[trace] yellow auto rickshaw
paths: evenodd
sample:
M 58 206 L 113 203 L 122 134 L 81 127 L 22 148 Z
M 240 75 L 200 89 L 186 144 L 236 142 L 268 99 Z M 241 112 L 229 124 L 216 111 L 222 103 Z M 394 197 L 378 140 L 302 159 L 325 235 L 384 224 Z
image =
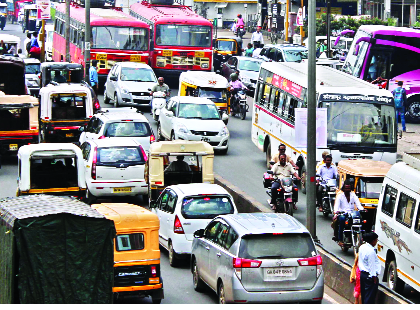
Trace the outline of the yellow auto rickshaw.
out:
M 214 72 L 189 71 L 181 73 L 179 80 L 179 89 L 178 96 L 190 96 L 207 98 L 215 102 L 223 121 L 227 124 L 228 120 L 227 116 L 230 112 L 229 108 L 230 106 L 230 96 L 228 95 L 229 83 L 226 78 Z
M 173 141 L 162 141 L 151 144 L 149 154 L 148 160 L 145 167 L 145 178 L 149 191 L 149 202 L 156 201 L 162 191 L 169 185 L 195 183 L 214 183 L 213 165 L 214 155 L 213 147 L 206 142 L 200 141 L 192 141 L 177 140 Z M 188 164 L 189 168 L 182 171 L 177 171 L 171 168 L 171 164 L 177 161 L 182 161 Z
M 383 161 L 376 161 L 368 159 L 358 159 L 356 160 L 341 160 L 338 164 L 337 168 L 339 176 L 339 186 L 337 189 L 337 194 L 340 192 L 345 180 L 350 180 L 354 185 L 354 190 L 359 199 L 360 202 L 367 211 L 363 216 L 363 220 L 366 221 L 364 227 L 366 231 L 371 231 L 373 225 L 374 225 L 376 214 L 376 210 L 379 202 L 379 198 L 383 181 L 385 176 L 391 167 L 392 165 Z
M 241 38 L 231 36 L 233 37 L 219 37 L 213 40 L 213 65 L 215 73 L 220 73 L 222 64 L 223 63 L 227 62 L 230 57 L 235 56 L 241 56 L 243 51 L 242 44 L 243 43 Z
M 104 203 L 91 205 L 96 210 L 107 218 L 114 221 L 115 227 L 117 234 L 114 240 L 114 272 L 113 291 L 115 299 L 126 296 L 136 295 L 142 297 L 151 296 L 153 304 L 160 304 L 162 299 L 164 298 L 163 283 L 160 266 L 159 233 L 159 219 L 157 215 L 142 207 L 125 203 Z

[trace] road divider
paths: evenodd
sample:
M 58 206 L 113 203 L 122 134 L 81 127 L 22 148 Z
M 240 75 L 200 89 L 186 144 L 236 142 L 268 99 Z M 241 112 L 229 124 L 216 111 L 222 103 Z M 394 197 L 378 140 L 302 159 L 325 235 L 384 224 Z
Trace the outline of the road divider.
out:
M 317 244 L 317 248 L 323 259 L 324 279 L 324 284 L 353 304 L 354 300 L 353 293 L 354 285 L 349 282 L 350 275 L 352 266 L 332 253 L 328 251 L 319 244 Z M 220 176 L 216 174 L 214 174 L 215 183 L 226 189 L 232 196 L 239 212 L 242 213 L 265 212 L 273 212 L 269 207 L 263 205 L 231 183 Z M 380 283 L 376 301 L 379 304 L 412 304 L 412 302 Z

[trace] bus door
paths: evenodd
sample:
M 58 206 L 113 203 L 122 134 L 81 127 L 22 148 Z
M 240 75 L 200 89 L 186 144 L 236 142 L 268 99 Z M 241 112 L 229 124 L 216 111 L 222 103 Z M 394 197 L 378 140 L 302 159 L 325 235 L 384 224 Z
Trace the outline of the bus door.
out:
M 385 80 L 391 79 L 391 72 L 393 67 L 392 62 L 392 47 L 387 47 L 379 45 L 377 46 L 371 46 L 370 53 L 368 54 L 368 58 L 366 62 L 366 67 L 362 79 L 370 82 L 375 80 L 379 78 Z

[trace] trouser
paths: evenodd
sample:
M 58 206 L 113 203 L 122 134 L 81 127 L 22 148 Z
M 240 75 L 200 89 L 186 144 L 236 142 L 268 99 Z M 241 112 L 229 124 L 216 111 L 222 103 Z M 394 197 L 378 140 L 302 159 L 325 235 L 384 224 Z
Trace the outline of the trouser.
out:
M 376 283 L 374 283 L 374 279 L 371 277 L 369 277 L 369 273 L 364 271 L 361 271 L 360 277 L 361 295 L 362 300 L 362 304 L 374 304 L 376 296 L 378 289 L 379 280 L 376 276 Z
M 402 130 L 405 132 L 406 131 L 405 118 L 405 108 L 403 107 L 401 108 L 396 108 L 396 115 L 397 129 L 398 127 L 398 115 L 400 115 L 401 119 L 402 126 Z
M 343 241 L 343 233 L 345 225 L 346 217 L 345 215 L 340 215 L 337 220 L 338 224 L 338 239 L 339 241 Z M 336 224 L 337 226 L 337 223 Z
M 322 199 L 323 187 L 321 185 L 317 185 L 316 190 L 317 203 L 321 206 L 322 206 Z

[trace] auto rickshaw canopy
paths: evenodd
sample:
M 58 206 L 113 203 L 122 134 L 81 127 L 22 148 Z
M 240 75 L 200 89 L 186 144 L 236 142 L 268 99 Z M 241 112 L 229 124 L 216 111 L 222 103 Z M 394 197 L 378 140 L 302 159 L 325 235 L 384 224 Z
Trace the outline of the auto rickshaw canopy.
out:
M 37 98 L 34 97 L 29 95 L 5 95 L 3 91 L 2 93 L 0 90 L 0 110 L 3 109 L 11 109 L 30 108 L 34 107 L 39 106 L 39 102 L 38 102 Z
M 344 173 L 359 177 L 385 177 L 392 165 L 386 162 L 382 161 L 376 161 L 369 159 L 358 159 L 356 160 L 341 160 L 338 164 L 337 169 L 339 173 Z
M 194 89 L 200 87 L 206 88 L 225 89 L 229 88 L 229 83 L 226 78 L 214 72 L 190 71 L 181 73 L 179 80 L 181 89 L 182 84 L 186 84 L 186 86 L 194 88 Z
M 242 42 L 243 42 L 241 38 L 232 36 L 222 36 L 224 37 L 219 37 L 214 40 L 214 44 L 213 45 L 217 53 L 222 53 L 227 52 L 229 53 L 236 52 L 240 55 L 242 51 L 241 52 L 242 46 Z M 234 48 L 229 50 L 223 49 L 219 49 L 219 42 L 233 42 L 234 44 Z
M 189 155 L 186 153 L 191 153 L 191 155 L 214 155 L 214 151 L 212 146 L 208 142 L 196 141 L 174 140 L 176 141 L 162 141 L 151 144 L 150 149 L 150 156 L 155 156 L 178 155 Z

